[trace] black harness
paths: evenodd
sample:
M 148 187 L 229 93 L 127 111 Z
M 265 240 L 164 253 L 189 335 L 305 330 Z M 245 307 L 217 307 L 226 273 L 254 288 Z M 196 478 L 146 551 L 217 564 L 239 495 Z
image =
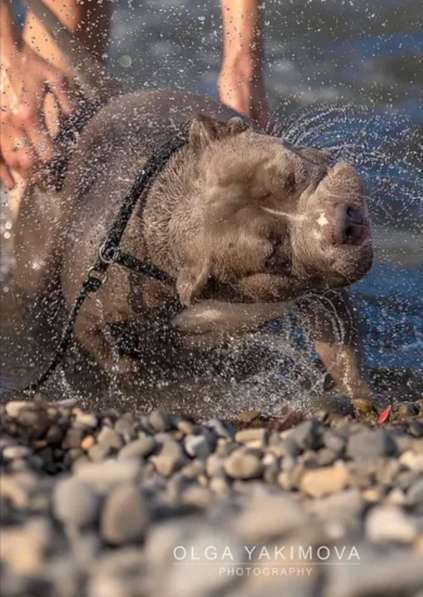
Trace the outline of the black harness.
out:
M 106 281 L 108 268 L 113 264 L 118 264 L 135 273 L 162 281 L 170 281 L 171 277 L 151 263 L 140 260 L 134 256 L 121 251 L 120 244 L 125 231 L 136 206 L 140 202 L 139 215 L 142 216 L 148 192 L 154 180 L 166 164 L 172 155 L 187 144 L 188 140 L 189 123 L 185 123 L 173 137 L 153 152 L 136 178 L 106 236 L 99 248 L 96 262 L 88 271 L 79 293 L 72 306 L 58 346 L 50 364 L 44 372 L 33 382 L 26 387 L 24 391 L 33 392 L 47 379 L 60 363 L 73 336 L 74 325 L 79 312 L 86 298 L 91 294 L 97 292 Z

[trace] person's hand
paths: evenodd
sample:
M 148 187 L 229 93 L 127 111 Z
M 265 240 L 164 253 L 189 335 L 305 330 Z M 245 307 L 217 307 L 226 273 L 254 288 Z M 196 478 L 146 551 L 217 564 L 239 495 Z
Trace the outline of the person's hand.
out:
M 262 71 L 249 56 L 239 58 L 235 61 L 225 61 L 224 59 L 219 77 L 218 84 L 220 100 L 225 104 L 235 110 L 249 117 L 265 128 L 268 123 L 269 114 Z
M 24 43 L 22 49 L 15 49 L 1 58 L 0 73 L 0 179 L 10 189 L 15 186 L 13 169 L 26 179 L 37 163 L 49 161 L 54 156 L 54 146 L 47 129 L 44 108 L 44 100 L 47 92 L 52 92 L 64 117 L 71 113 L 73 106 L 67 90 L 67 81 L 63 73 L 42 58 Z

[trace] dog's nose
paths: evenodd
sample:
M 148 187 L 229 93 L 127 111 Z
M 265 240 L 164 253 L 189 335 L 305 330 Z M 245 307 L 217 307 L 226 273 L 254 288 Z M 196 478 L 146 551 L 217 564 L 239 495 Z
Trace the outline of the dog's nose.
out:
M 335 244 L 352 245 L 358 244 L 362 239 L 366 230 L 366 221 L 363 211 L 357 207 L 340 205 L 337 209 L 336 214 L 334 236 Z

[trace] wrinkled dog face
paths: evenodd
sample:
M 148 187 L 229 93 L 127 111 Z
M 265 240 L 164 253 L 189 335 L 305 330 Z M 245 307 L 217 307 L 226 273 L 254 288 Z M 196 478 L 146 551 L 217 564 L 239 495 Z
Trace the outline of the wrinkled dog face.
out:
M 196 250 L 195 282 L 185 299 L 186 304 L 195 296 L 222 296 L 222 292 L 237 298 L 259 301 L 281 301 L 313 289 L 345 286 L 361 278 L 372 266 L 372 250 L 368 217 L 362 182 L 352 166 L 341 162 L 329 168 L 327 154 L 319 150 L 294 147 L 280 139 L 246 129 L 234 120 L 230 134 L 218 136 L 211 122 L 201 120 L 202 133 L 196 137 L 202 153 L 199 161 L 197 187 L 197 208 L 200 212 L 203 224 Z

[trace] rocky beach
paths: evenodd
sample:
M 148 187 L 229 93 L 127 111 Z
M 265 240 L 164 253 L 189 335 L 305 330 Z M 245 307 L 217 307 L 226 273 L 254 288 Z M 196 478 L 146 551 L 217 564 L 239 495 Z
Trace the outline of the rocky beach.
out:
M 187 418 L 155 410 L 150 414 L 112 410 L 97 413 L 84 411 L 72 400 L 48 403 L 40 396 L 31 401 L 15 400 L 0 405 L 1 521 L 1 582 L 3 595 L 115 597 L 162 596 L 234 596 L 359 597 L 422 597 L 423 578 L 423 401 L 406 403 L 375 416 L 357 418 L 318 411 L 313 418 L 303 420 L 293 412 L 278 420 L 261 421 L 254 412 L 244 413 L 236 424 L 215 419 L 199 424 Z

